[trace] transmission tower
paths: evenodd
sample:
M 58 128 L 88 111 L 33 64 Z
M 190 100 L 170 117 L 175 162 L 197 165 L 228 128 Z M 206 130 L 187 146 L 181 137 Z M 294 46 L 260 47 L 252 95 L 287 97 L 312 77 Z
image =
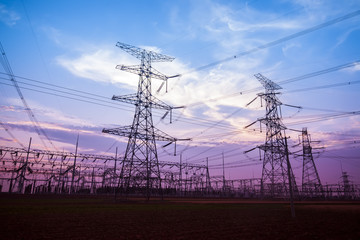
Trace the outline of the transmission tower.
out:
M 174 108 L 159 100 L 152 95 L 151 80 L 153 78 L 159 79 L 165 82 L 169 79 L 177 76 L 168 77 L 151 67 L 151 62 L 172 62 L 174 58 L 119 42 L 115 45 L 141 61 L 141 65 L 131 66 L 116 65 L 117 69 L 125 71 L 139 75 L 138 89 L 137 93 L 121 96 L 113 96 L 112 100 L 128 103 L 135 105 L 135 112 L 132 125 L 111 129 L 103 129 L 103 132 L 120 136 L 128 137 L 128 142 L 123 161 L 120 174 L 119 184 L 122 190 L 128 193 L 130 189 L 146 190 L 146 195 L 149 200 L 151 193 L 161 193 L 162 189 L 161 178 L 156 145 L 156 141 L 169 141 L 165 146 L 180 140 L 191 140 L 189 139 L 177 139 L 170 136 L 158 129 L 154 127 L 152 117 L 152 108 L 166 110 L 166 115 L 170 112 L 170 123 L 172 112 Z
M 323 195 L 323 190 L 321 182 L 319 176 L 313 157 L 310 135 L 308 133 L 307 128 L 303 128 L 302 131 L 303 158 L 303 162 L 302 183 L 302 193 L 308 196 L 319 196 Z
M 289 155 L 287 143 L 287 139 L 285 133 L 286 128 L 282 122 L 280 105 L 282 104 L 277 97 L 278 91 L 281 87 L 272 81 L 268 79 L 259 73 L 255 75 L 255 76 L 265 88 L 265 93 L 259 93 L 257 97 L 259 97 L 266 102 L 266 113 L 265 117 L 259 119 L 253 123 L 245 127 L 246 128 L 258 121 L 266 126 L 266 139 L 265 144 L 256 147 L 264 151 L 261 184 L 261 192 L 262 196 L 277 197 L 281 197 L 288 196 L 292 194 L 291 188 L 297 192 L 296 184 L 289 160 Z M 289 177 L 291 180 L 289 183 Z

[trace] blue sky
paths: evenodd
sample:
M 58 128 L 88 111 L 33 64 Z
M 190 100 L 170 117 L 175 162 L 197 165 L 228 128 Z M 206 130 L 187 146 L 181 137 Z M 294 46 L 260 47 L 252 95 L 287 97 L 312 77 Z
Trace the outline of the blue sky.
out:
M 155 63 L 154 67 L 167 75 L 184 74 L 179 78 L 169 80 L 169 93 L 162 89 L 156 97 L 174 106 L 187 106 L 182 110 L 177 110 L 172 124 L 160 119 L 164 112 L 154 110 L 156 127 L 177 138 L 193 138 L 191 142 L 178 145 L 178 151 L 182 153 L 185 161 L 203 164 L 208 156 L 212 175 L 221 175 L 219 154 L 224 153 L 228 167 L 225 172 L 228 178 L 240 178 L 261 177 L 257 151 L 244 155 L 244 151 L 262 143 L 265 139 L 264 133 L 260 133 L 258 124 L 244 131 L 244 127 L 264 115 L 265 110 L 258 101 L 245 107 L 262 89 L 260 84 L 253 75 L 259 72 L 278 83 L 286 80 L 349 63 L 360 61 L 360 15 L 353 17 L 310 33 L 246 55 L 196 71 L 201 67 L 244 52 L 342 16 L 360 9 L 360 1 L 312 1 L 308 0 L 290 1 L 127 1 L 0 1 L 0 39 L 20 86 L 37 90 L 22 89 L 23 95 L 43 128 L 58 148 L 73 151 L 77 134 L 80 133 L 80 151 L 84 153 L 113 154 L 117 145 L 122 153 L 126 145 L 126 139 L 100 133 L 103 128 L 131 125 L 134 107 L 124 104 L 99 102 L 99 100 L 111 102 L 111 96 L 136 92 L 137 76 L 114 69 L 117 64 L 131 65 L 138 64 L 137 60 L 115 46 L 118 41 L 159 52 L 177 58 L 171 63 Z M 353 181 L 360 183 L 360 128 L 359 115 L 352 114 L 339 118 L 334 118 L 335 114 L 360 111 L 359 90 L 360 65 L 354 65 L 324 74 L 284 84 L 280 98 L 283 103 L 304 107 L 300 110 L 283 106 L 282 110 L 284 124 L 290 128 L 300 130 L 306 126 L 313 140 L 322 141 L 315 146 L 326 148 L 316 158 L 322 182 L 337 183 L 341 177 L 340 160 L 344 171 L 348 171 Z M 16 138 L 25 145 L 31 136 L 34 148 L 45 149 L 33 128 L 15 89 L 2 73 L 0 89 L 1 120 Z M 20 147 L 2 127 L 0 131 L 0 145 Z M 179 157 L 172 157 L 173 146 L 163 149 L 159 143 L 160 160 L 178 161 Z M 292 159 L 298 185 L 301 181 L 301 158 Z M 297 142 L 299 132 L 287 131 L 293 145 Z M 84 95 L 81 91 L 97 95 L 70 96 L 70 89 L 77 90 L 76 95 Z M 162 82 L 153 79 L 153 94 Z M 259 90 L 240 95 L 239 93 L 255 88 Z M 63 95 L 84 100 L 80 101 L 62 97 Z M 31 84 L 48 88 L 40 88 L 24 84 Z M 68 88 L 62 90 L 52 85 Z M 305 88 L 311 88 L 306 91 L 297 91 Z M 52 88 L 63 92 L 53 92 Z M 324 88 L 326 84 L 334 87 Z

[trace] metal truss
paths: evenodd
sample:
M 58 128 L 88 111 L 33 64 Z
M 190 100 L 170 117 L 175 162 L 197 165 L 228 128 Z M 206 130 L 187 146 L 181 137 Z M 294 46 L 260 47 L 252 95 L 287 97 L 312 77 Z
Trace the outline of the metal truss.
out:
M 312 149 L 310 136 L 308 133 L 307 128 L 303 128 L 302 131 L 303 160 L 302 183 L 302 194 L 308 197 L 319 197 L 323 196 L 323 189 L 317 169 L 314 161 Z
M 151 62 L 172 62 L 175 58 L 161 54 L 151 51 L 147 51 L 143 49 L 127 44 L 119 42 L 115 45 L 131 55 L 139 59 L 143 59 L 143 56 L 146 55 L 148 56 L 146 58 Z
M 180 139 L 174 138 L 155 128 L 153 124 L 152 113 L 153 108 L 166 110 L 171 116 L 172 107 L 155 98 L 152 94 L 151 83 L 151 78 L 155 78 L 166 81 L 170 77 L 167 77 L 150 66 L 152 62 L 171 62 L 175 58 L 136 47 L 126 44 L 118 42 L 116 46 L 140 60 L 142 64 L 135 66 L 127 66 L 119 65 L 115 68 L 139 75 L 138 89 L 137 93 L 123 96 L 115 96 L 111 99 L 135 105 L 135 115 L 131 126 L 122 127 L 111 129 L 103 129 L 103 132 L 120 136 L 128 137 L 128 142 L 121 170 L 119 182 L 121 187 L 127 191 L 131 188 L 142 188 L 146 189 L 146 195 L 149 200 L 152 191 L 156 194 L 161 193 L 162 187 L 159 164 L 156 146 L 156 141 L 167 141 L 171 143 L 182 140 L 191 140 L 189 139 Z
M 88 154 L 77 154 L 69 152 L 60 152 L 32 149 L 27 150 L 22 148 L 0 147 L 0 189 L 4 191 L 22 193 L 56 193 L 60 194 L 81 193 L 111 193 L 119 190 L 118 182 L 120 174 L 120 167 L 125 159 L 112 156 Z M 199 182 L 205 182 L 206 166 L 202 165 L 172 162 L 159 161 L 160 175 L 164 189 L 172 189 L 172 191 L 184 191 L 186 180 L 188 192 L 196 191 L 195 187 L 199 185 Z M 199 176 L 198 180 L 188 178 L 182 179 L 182 171 L 186 175 Z M 136 175 L 137 181 L 133 182 L 146 181 L 146 176 Z M 141 166 L 143 161 L 133 161 L 134 166 Z M 142 187 L 138 185 L 138 190 Z
M 264 151 L 263 159 L 263 163 L 261 183 L 261 194 L 265 197 L 287 197 L 294 192 L 298 193 L 295 178 L 290 164 L 287 140 L 285 133 L 285 127 L 281 120 L 282 119 L 280 106 L 282 104 L 278 98 L 276 90 L 282 89 L 281 87 L 259 73 L 259 74 L 254 75 L 265 88 L 265 93 L 261 93 L 257 95 L 265 102 L 266 116 L 257 120 L 258 121 L 266 126 L 266 139 L 264 144 L 256 147 Z M 256 122 L 254 122 L 246 127 L 250 126 Z

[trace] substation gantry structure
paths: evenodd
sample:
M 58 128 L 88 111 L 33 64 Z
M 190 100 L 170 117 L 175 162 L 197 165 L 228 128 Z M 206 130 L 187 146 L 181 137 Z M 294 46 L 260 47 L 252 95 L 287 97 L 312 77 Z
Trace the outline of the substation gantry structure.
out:
M 141 61 L 140 65 L 132 66 L 117 65 L 116 68 L 120 70 L 125 71 L 139 75 L 138 89 L 138 93 L 120 96 L 113 96 L 112 99 L 118 101 L 135 105 L 135 112 L 132 125 L 109 129 L 103 129 L 102 133 L 107 133 L 119 136 L 128 137 L 128 141 L 123 161 L 119 178 L 119 185 L 123 192 L 128 193 L 130 189 L 145 189 L 148 200 L 151 194 L 161 194 L 162 190 L 162 180 L 160 172 L 157 150 L 156 145 L 156 141 L 165 141 L 170 142 L 166 145 L 180 141 L 189 140 L 191 139 L 179 139 L 172 137 L 158 129 L 154 126 L 152 116 L 152 109 L 160 109 L 170 113 L 170 123 L 171 119 L 172 111 L 175 107 L 170 106 L 153 96 L 151 82 L 152 78 L 160 79 L 165 82 L 170 78 L 176 77 L 180 75 L 168 77 L 158 71 L 150 65 L 154 62 L 172 62 L 175 58 L 119 42 L 115 45 Z
M 124 161 L 123 157 L 103 155 L 76 153 L 61 151 L 52 151 L 26 148 L 19 148 L 0 146 L 0 192 L 4 192 L 24 194 L 42 194 L 46 193 L 61 194 L 113 194 L 117 190 L 119 177 L 118 168 Z M 165 190 L 165 194 L 170 195 L 187 192 L 190 194 L 198 192 L 204 193 L 204 179 L 206 175 L 207 166 L 196 164 L 182 163 L 159 161 L 160 173 L 162 176 L 162 183 Z M 181 175 L 186 173 L 186 179 Z
M 257 119 L 256 121 L 246 126 L 245 129 L 258 122 L 260 122 L 260 130 L 263 123 L 266 127 L 266 138 L 265 143 L 245 152 L 246 153 L 257 148 L 264 152 L 262 160 L 263 162 L 261 182 L 261 193 L 262 197 L 278 198 L 287 197 L 298 193 L 298 191 L 295 179 L 289 159 L 289 154 L 287 142 L 287 138 L 285 132 L 286 127 L 282 122 L 281 110 L 280 107 L 282 104 L 276 95 L 281 94 L 276 91 L 282 88 L 279 85 L 259 73 L 254 75 L 265 88 L 265 93 L 259 93 L 255 99 L 251 101 L 248 105 L 252 103 L 256 98 L 260 97 L 265 103 L 266 113 L 265 117 Z M 260 153 L 260 160 L 261 158 L 261 151 Z
M 122 160 L 111 156 L 88 154 L 74 153 L 62 151 L 54 151 L 44 150 L 7 147 L 0 146 L 0 184 L 1 192 L 34 194 L 41 193 L 69 194 L 80 193 L 100 193 L 105 189 L 114 188 L 114 162 Z

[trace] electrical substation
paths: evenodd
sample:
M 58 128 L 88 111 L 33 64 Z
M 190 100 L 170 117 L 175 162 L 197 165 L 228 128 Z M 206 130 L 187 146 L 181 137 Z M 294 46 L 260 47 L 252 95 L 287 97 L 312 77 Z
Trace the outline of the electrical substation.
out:
M 259 148 L 259 157 L 262 164 L 262 173 L 261 178 L 226 179 L 225 173 L 224 154 L 222 154 L 223 176 L 212 176 L 207 159 L 205 164 L 198 164 L 183 162 L 180 154 L 178 162 L 161 161 L 158 155 L 157 142 L 163 142 L 163 148 L 173 144 L 176 152 L 176 144 L 180 141 L 191 141 L 190 137 L 182 139 L 170 136 L 154 126 L 152 110 L 159 109 L 165 112 L 164 119 L 167 115 L 172 122 L 172 112 L 184 107 L 172 107 L 154 96 L 152 90 L 152 79 L 163 81 L 162 87 L 168 80 L 179 76 L 166 76 L 152 67 L 152 62 L 171 62 L 175 58 L 119 42 L 115 45 L 139 60 L 141 65 L 131 66 L 117 65 L 117 69 L 139 75 L 137 93 L 120 96 L 113 95 L 112 100 L 135 105 L 135 112 L 131 125 L 108 129 L 104 128 L 101 132 L 127 138 L 127 146 L 123 156 L 118 156 L 118 149 L 111 155 L 82 154 L 78 152 L 78 139 L 75 152 L 51 151 L 44 145 L 46 149 L 34 149 L 31 145 L 31 138 L 27 146 L 21 144 L 23 148 L 8 147 L 4 146 L 0 147 L 0 191 L 21 194 L 87 194 L 91 195 L 110 194 L 120 197 L 134 196 L 155 197 L 173 196 L 182 197 L 223 197 L 267 199 L 360 199 L 360 185 L 352 184 L 347 173 L 343 171 L 341 182 L 334 184 L 322 184 L 313 156 L 312 141 L 306 127 L 298 131 L 302 139 L 297 145 L 298 151 L 289 151 L 286 133 L 287 127 L 282 123 L 281 107 L 282 103 L 278 96 L 282 87 L 259 73 L 254 76 L 265 87 L 265 92 L 259 93 L 248 105 L 258 98 L 265 103 L 265 116 L 244 127 L 248 128 L 257 122 L 265 127 L 265 143 L 257 146 L 249 146 L 250 150 L 246 150 L 244 154 Z M 10 79 L 16 88 L 39 135 L 45 136 L 49 143 L 54 145 L 42 129 L 23 96 L 8 62 L 5 53 L 2 48 L 3 63 Z M 301 159 L 302 163 L 301 185 L 297 183 L 290 163 L 293 158 Z

